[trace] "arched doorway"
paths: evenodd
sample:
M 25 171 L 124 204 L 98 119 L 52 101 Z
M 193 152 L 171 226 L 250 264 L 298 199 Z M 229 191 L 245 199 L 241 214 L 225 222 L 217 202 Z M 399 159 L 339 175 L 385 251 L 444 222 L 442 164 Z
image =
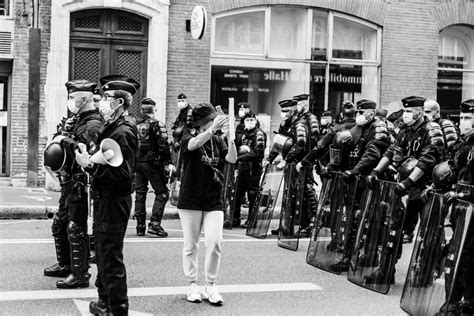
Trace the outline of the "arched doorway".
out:
M 130 111 L 130 115 L 137 115 L 139 111 L 139 105 L 146 92 L 147 51 L 148 41 L 148 19 L 125 11 L 106 9 L 94 9 L 75 12 L 71 14 L 70 33 L 70 59 L 69 80 L 84 79 L 97 82 L 100 77 L 111 74 L 117 74 L 126 75 L 138 81 L 141 86 L 140 91 L 134 95 L 134 100 Z

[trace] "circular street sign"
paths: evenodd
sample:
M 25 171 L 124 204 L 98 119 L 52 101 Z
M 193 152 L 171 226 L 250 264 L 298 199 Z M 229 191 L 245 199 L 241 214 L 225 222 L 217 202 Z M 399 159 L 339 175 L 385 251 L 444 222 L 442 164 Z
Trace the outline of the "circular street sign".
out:
M 206 27 L 207 17 L 206 11 L 204 7 L 202 6 L 196 6 L 193 10 L 191 16 L 191 34 L 194 39 L 201 39 L 204 33 L 205 27 Z

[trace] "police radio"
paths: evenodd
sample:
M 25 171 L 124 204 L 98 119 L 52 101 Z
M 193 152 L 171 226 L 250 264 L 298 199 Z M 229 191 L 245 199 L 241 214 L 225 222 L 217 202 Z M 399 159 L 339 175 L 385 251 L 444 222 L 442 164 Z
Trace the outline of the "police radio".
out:
M 123 156 L 119 144 L 111 138 L 106 138 L 100 143 L 100 147 L 99 151 L 94 154 L 90 157 L 90 161 L 95 164 L 105 165 L 107 164 L 113 167 L 117 167 L 121 165 L 123 161 Z

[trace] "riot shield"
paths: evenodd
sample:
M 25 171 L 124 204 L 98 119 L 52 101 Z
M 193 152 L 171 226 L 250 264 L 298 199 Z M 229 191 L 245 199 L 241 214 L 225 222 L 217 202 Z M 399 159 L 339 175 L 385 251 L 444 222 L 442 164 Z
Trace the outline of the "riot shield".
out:
M 299 174 L 296 170 L 296 163 L 290 163 L 286 165 L 284 173 L 284 185 L 278 235 L 278 246 L 287 249 L 296 251 L 298 249 L 299 239 L 299 235 L 297 233 L 300 229 L 301 214 L 302 210 L 305 187 L 305 176 L 306 168 L 303 168 Z
M 236 171 L 235 164 L 226 163 L 224 167 L 224 175 L 225 183 L 223 187 L 223 193 L 222 191 L 224 210 L 224 228 L 227 229 L 232 230 L 234 213 L 235 206 L 236 184 Z
M 310 242 L 306 259 L 307 263 L 321 269 L 337 274 L 341 274 L 341 265 L 349 260 L 351 246 L 347 243 L 354 240 L 349 235 L 353 229 L 353 207 L 357 185 L 357 181 L 347 182 L 343 180 L 342 173 L 334 172 L 329 180 L 325 182 L 317 209 L 317 213 L 313 227 Z
M 393 280 L 394 267 L 399 253 L 399 249 L 402 227 L 406 208 L 400 196 L 396 195 L 394 189 L 398 183 L 381 180 L 378 180 L 373 192 L 366 192 L 365 210 L 363 208 L 361 219 L 357 230 L 356 241 L 352 254 L 348 274 L 348 280 L 356 284 L 374 291 L 384 294 L 388 293 L 391 284 Z
M 452 231 L 447 221 L 446 216 L 448 212 L 448 207 L 445 200 L 444 195 L 435 193 L 430 196 L 429 202 L 425 204 L 422 213 L 422 217 L 416 237 L 405 283 L 400 303 L 401 308 L 406 312 L 413 315 L 433 315 L 440 310 L 440 308 L 446 297 L 444 282 L 444 265 L 447 251 L 445 235 L 452 236 Z
M 259 190 L 254 205 L 255 209 L 251 212 L 249 211 L 250 216 L 249 221 L 249 225 L 246 231 L 246 235 L 252 237 L 262 239 L 266 238 L 267 234 L 273 214 L 274 209 L 278 196 L 283 177 L 283 172 L 274 165 L 269 163 L 265 168 Z

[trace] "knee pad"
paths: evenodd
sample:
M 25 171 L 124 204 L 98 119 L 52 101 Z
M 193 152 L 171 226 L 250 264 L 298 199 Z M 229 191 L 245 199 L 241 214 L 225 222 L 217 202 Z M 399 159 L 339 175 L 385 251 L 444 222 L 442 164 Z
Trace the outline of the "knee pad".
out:
M 84 239 L 87 235 L 87 227 L 82 226 L 78 226 L 75 222 L 71 221 L 68 224 L 67 229 L 70 240 Z
M 52 231 L 52 235 L 54 236 L 67 235 L 67 223 L 66 223 L 60 219 L 57 215 L 54 215 L 53 220 L 52 226 L 51 227 Z

